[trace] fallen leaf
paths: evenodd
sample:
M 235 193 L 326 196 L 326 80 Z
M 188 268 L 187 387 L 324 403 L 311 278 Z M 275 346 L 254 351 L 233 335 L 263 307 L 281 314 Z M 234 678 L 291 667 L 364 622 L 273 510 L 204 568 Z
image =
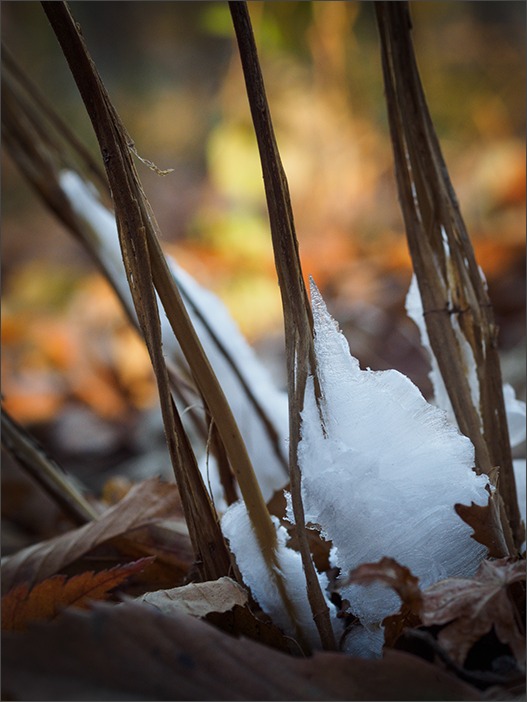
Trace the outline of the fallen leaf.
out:
M 95 547 L 112 538 L 125 535 L 129 532 L 155 520 L 181 514 L 181 507 L 177 485 L 164 483 L 156 479 L 150 479 L 134 486 L 122 501 L 102 514 L 99 518 L 81 527 L 44 542 L 38 543 L 15 554 L 2 559 L 2 591 L 6 592 L 18 583 L 26 583 L 30 586 L 57 573 Z
M 394 558 L 384 557 L 379 562 L 362 564 L 351 572 L 344 584 L 346 585 L 352 582 L 363 585 L 367 585 L 376 582 L 380 582 L 394 590 L 399 596 L 402 602 L 400 611 L 395 614 L 385 617 L 382 623 L 384 628 L 384 640 L 386 646 L 392 647 L 405 629 L 418 626 L 421 622 L 419 615 L 422 603 L 422 595 L 419 585 L 419 581 L 407 567 L 401 565 Z
M 144 569 L 153 558 L 145 558 L 138 561 L 99 572 L 86 572 L 68 579 L 63 575 L 52 576 L 31 588 L 26 584 L 20 584 L 11 589 L 2 599 L 1 615 L 2 619 L 2 630 L 24 630 L 32 622 L 39 620 L 50 620 L 57 616 L 61 610 L 69 606 L 86 607 L 90 601 L 107 599 L 114 589 L 123 584 L 127 579 Z
M 256 617 L 248 605 L 248 594 L 246 590 L 229 577 L 224 576 L 215 581 L 200 583 L 192 583 L 186 586 L 146 593 L 136 600 L 149 604 L 165 614 L 181 612 L 205 619 L 221 630 L 236 636 L 245 636 L 278 650 L 298 652 L 295 643 L 288 639 L 267 617 L 263 620 Z
M 457 514 L 472 528 L 474 533 L 471 536 L 474 540 L 486 546 L 490 557 L 500 558 L 508 553 L 508 549 L 501 525 L 498 505 L 496 499 L 496 493 L 492 493 L 489 497 L 487 505 L 478 505 L 472 501 L 470 506 L 455 503 L 454 508 Z
M 131 594 L 139 596 L 144 592 L 159 589 L 168 589 L 183 585 L 184 581 L 195 562 L 195 557 L 185 520 L 181 519 L 168 519 L 151 522 L 129 533 L 122 537 L 118 537 L 107 542 L 87 556 L 86 560 L 90 559 L 99 555 L 104 558 L 114 558 L 115 563 L 119 563 L 125 560 L 135 560 L 141 557 L 150 556 L 155 556 L 153 563 L 133 581 L 139 589 L 144 580 L 144 589 Z
M 53 622 L 37 624 L 25 632 L 8 632 L 3 635 L 3 675 L 4 699 L 77 700 L 390 700 L 482 700 L 477 690 L 429 663 L 407 653 L 390 650 L 383 660 L 364 660 L 337 653 L 318 653 L 307 659 L 293 657 L 246 639 L 237 639 L 217 630 L 202 620 L 176 611 L 169 616 L 143 604 L 128 602 L 118 605 L 97 602 L 89 611 L 68 610 Z
M 447 625 L 438 633 L 438 641 L 450 658 L 462 666 L 472 645 L 493 628 L 497 636 L 502 643 L 509 645 L 518 662 L 523 665 L 525 654 L 525 639 L 515 615 L 515 609 L 507 586 L 526 579 L 525 561 L 512 562 L 507 559 L 501 559 L 493 562 L 483 561 L 473 579 L 451 578 L 439 582 L 424 591 L 421 618 L 425 625 Z
M 67 566 L 62 569 L 62 573 L 70 577 L 90 570 L 99 571 L 150 556 L 155 556 L 151 563 L 140 573 L 135 576 L 132 583 L 127 584 L 126 594 L 134 598 L 156 590 L 166 590 L 181 586 L 198 578 L 193 576 L 193 569 L 195 558 L 185 521 L 177 518 L 156 520 L 128 532 L 123 536 L 118 536 L 98 545 Z
M 167 614 L 177 611 L 186 613 L 196 617 L 204 617 L 213 612 L 225 612 L 231 610 L 235 605 L 244 606 L 248 600 L 248 594 L 246 590 L 229 577 L 224 576 L 215 581 L 209 581 L 201 583 L 194 583 L 173 589 L 150 592 L 142 596 L 139 600 L 146 603 Z
M 348 579 L 341 585 L 343 586 L 353 582 L 358 584 L 365 585 L 371 584 L 374 582 L 381 582 L 395 591 L 399 596 L 402 601 L 409 609 L 415 613 L 419 612 L 421 605 L 422 596 L 418 582 L 418 578 L 414 576 L 408 568 L 400 564 L 393 558 L 385 557 L 376 563 L 368 563 L 362 564 L 350 572 Z

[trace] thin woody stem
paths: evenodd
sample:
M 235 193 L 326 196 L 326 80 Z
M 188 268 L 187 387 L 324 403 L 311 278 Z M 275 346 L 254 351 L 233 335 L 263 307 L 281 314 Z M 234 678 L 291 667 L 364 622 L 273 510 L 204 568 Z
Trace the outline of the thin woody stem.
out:
M 284 316 L 289 402 L 289 423 L 290 443 L 289 464 L 291 495 L 299 546 L 306 579 L 307 593 L 313 616 L 324 649 L 333 650 L 337 647 L 326 601 L 323 595 L 310 552 L 305 525 L 304 510 L 301 495 L 301 475 L 298 463 L 298 446 L 300 438 L 300 416 L 303 406 L 307 379 L 309 371 L 314 375 L 316 384 L 316 366 L 313 345 L 313 321 L 302 273 L 287 180 L 281 161 L 276 141 L 248 9 L 245 2 L 236 1 L 229 3 L 240 54 L 251 113 L 260 155 L 277 272 L 282 298 Z

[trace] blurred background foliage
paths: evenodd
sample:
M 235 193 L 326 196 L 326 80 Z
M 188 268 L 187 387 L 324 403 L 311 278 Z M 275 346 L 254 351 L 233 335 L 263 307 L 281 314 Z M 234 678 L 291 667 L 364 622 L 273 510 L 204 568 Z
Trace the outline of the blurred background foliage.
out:
M 221 296 L 245 333 L 283 378 L 281 311 L 258 155 L 227 4 L 216 2 L 105 2 L 71 2 L 97 67 L 141 155 L 174 172 L 162 178 L 139 164 L 139 172 L 163 233 L 163 244 L 194 277 Z M 417 343 L 417 332 L 404 315 L 404 297 L 412 274 L 397 200 L 383 92 L 380 56 L 372 2 L 250 2 L 250 7 L 278 141 L 290 187 L 304 272 L 314 277 L 347 336 L 353 353 L 368 367 L 395 367 L 410 375 L 427 392 L 427 368 Z M 525 3 L 503 0 L 483 2 L 412 2 L 415 48 L 429 105 L 478 259 L 487 276 L 501 330 L 500 343 L 504 354 L 523 354 L 525 298 Z M 4 152 L 2 157 L 3 391 L 12 413 L 22 421 L 45 421 L 73 402 L 115 422 L 150 405 L 156 397 L 145 351 L 125 322 L 108 289 L 77 244 L 45 210 Z M 39 3 L 2 2 L 2 39 L 28 74 L 96 155 L 96 141 L 76 88 Z M 512 371 L 517 388 L 522 385 L 522 372 Z

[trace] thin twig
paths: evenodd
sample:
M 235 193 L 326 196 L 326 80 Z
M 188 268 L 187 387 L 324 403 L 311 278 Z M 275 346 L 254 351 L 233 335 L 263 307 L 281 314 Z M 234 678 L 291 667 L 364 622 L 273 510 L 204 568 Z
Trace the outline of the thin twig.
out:
M 5 69 L 12 74 L 19 86 L 23 88 L 28 96 L 53 127 L 69 145 L 74 153 L 78 155 L 90 174 L 96 178 L 101 185 L 108 186 L 104 171 L 90 152 L 48 101 L 27 77 L 17 64 L 10 50 L 2 43 L 1 51 L 3 64 L 2 70 L 3 78 Z

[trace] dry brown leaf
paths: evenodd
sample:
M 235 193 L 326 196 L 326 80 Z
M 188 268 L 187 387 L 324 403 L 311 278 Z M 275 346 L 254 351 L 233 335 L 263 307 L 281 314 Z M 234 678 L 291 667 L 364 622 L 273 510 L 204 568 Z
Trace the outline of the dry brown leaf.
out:
M 218 612 L 222 613 L 231 610 L 235 605 L 244 606 L 248 600 L 248 592 L 229 577 L 224 576 L 215 581 L 209 581 L 201 583 L 192 583 L 188 585 L 168 590 L 161 590 L 145 594 L 139 600 L 144 602 L 167 614 L 177 611 L 186 613 L 196 617 L 204 617 L 213 612 Z
M 395 559 L 384 557 L 379 562 L 363 564 L 354 569 L 349 575 L 347 582 L 354 582 L 359 584 L 366 585 L 376 582 L 380 582 L 393 589 L 399 596 L 402 602 L 401 610 L 396 614 L 386 617 L 383 621 L 385 641 L 385 646 L 392 647 L 406 628 L 418 626 L 421 622 L 419 615 L 422 603 L 422 595 L 418 582 L 418 578 L 414 576 L 408 568 L 398 563 Z
M 26 583 L 30 586 L 60 572 L 67 566 L 100 544 L 112 538 L 123 535 L 157 519 L 181 514 L 179 493 L 176 485 L 163 483 L 157 479 L 151 479 L 135 485 L 123 500 L 103 514 L 97 519 L 79 528 L 44 542 L 36 544 L 2 560 L 2 589 L 5 593 L 18 583 Z
M 526 579 L 524 561 L 510 562 L 507 558 L 491 562 L 483 560 L 474 579 L 450 578 L 434 584 L 423 593 L 423 606 L 421 616 L 424 625 L 440 625 L 447 624 L 438 635 L 439 642 L 448 655 L 459 665 L 463 664 L 472 645 L 493 628 L 502 643 L 509 645 L 518 662 L 522 665 L 525 657 L 525 639 L 515 615 L 515 607 L 506 586 Z
M 415 613 L 419 612 L 421 605 L 422 595 L 418 583 L 418 578 L 414 576 L 408 568 L 400 564 L 393 558 L 385 557 L 376 563 L 368 563 L 360 565 L 351 572 L 348 579 L 345 584 L 352 582 L 364 585 L 370 584 L 374 582 L 381 582 L 390 587 L 398 594 L 404 604 Z
M 494 493 L 489 496 L 489 500 L 487 504 L 482 506 L 473 502 L 468 506 L 459 503 L 454 505 L 455 512 L 475 531 L 470 537 L 488 548 L 489 556 L 495 558 L 499 558 L 508 553 L 506 541 L 501 527 L 496 494 Z
M 181 586 L 195 578 L 190 577 L 195 561 L 195 557 L 184 520 L 178 518 L 167 520 L 156 520 L 115 538 L 106 541 L 87 552 L 80 558 L 63 569 L 62 573 L 70 577 L 90 570 L 99 571 L 150 556 L 156 556 L 146 568 L 135 576 L 132 583 L 127 584 L 126 594 L 132 597 L 138 597 L 147 592 L 170 589 Z
M 137 561 L 96 573 L 86 572 L 68 579 L 63 575 L 53 576 L 31 588 L 26 584 L 20 584 L 11 589 L 2 599 L 2 630 L 25 630 L 30 623 L 39 620 L 50 620 L 57 616 L 61 610 L 69 606 L 86 607 L 90 601 L 107 599 L 113 590 L 124 583 L 127 579 L 144 569 L 154 558 L 144 558 Z
M 123 537 L 118 537 L 106 543 L 99 549 L 87 555 L 90 560 L 94 556 L 104 558 L 113 557 L 117 563 L 127 560 L 135 560 L 141 557 L 150 556 L 156 556 L 154 561 L 135 581 L 139 585 L 144 584 L 143 589 L 132 594 L 139 595 L 146 591 L 158 589 L 169 589 L 182 585 L 184 581 L 195 562 L 195 556 L 190 539 L 186 523 L 183 519 L 171 519 L 151 522 L 138 529 L 131 532 Z
M 119 605 L 96 603 L 88 613 L 70 609 L 54 622 L 36 625 L 26 632 L 11 632 L 4 634 L 2 651 L 4 699 L 77 700 L 370 700 L 481 700 L 481 695 L 477 690 L 417 657 L 398 651 L 390 651 L 383 660 L 364 660 L 337 653 L 318 653 L 307 659 L 293 657 L 246 639 L 237 639 L 217 630 L 202 620 L 177 612 L 168 616 L 142 604 L 129 602 Z

